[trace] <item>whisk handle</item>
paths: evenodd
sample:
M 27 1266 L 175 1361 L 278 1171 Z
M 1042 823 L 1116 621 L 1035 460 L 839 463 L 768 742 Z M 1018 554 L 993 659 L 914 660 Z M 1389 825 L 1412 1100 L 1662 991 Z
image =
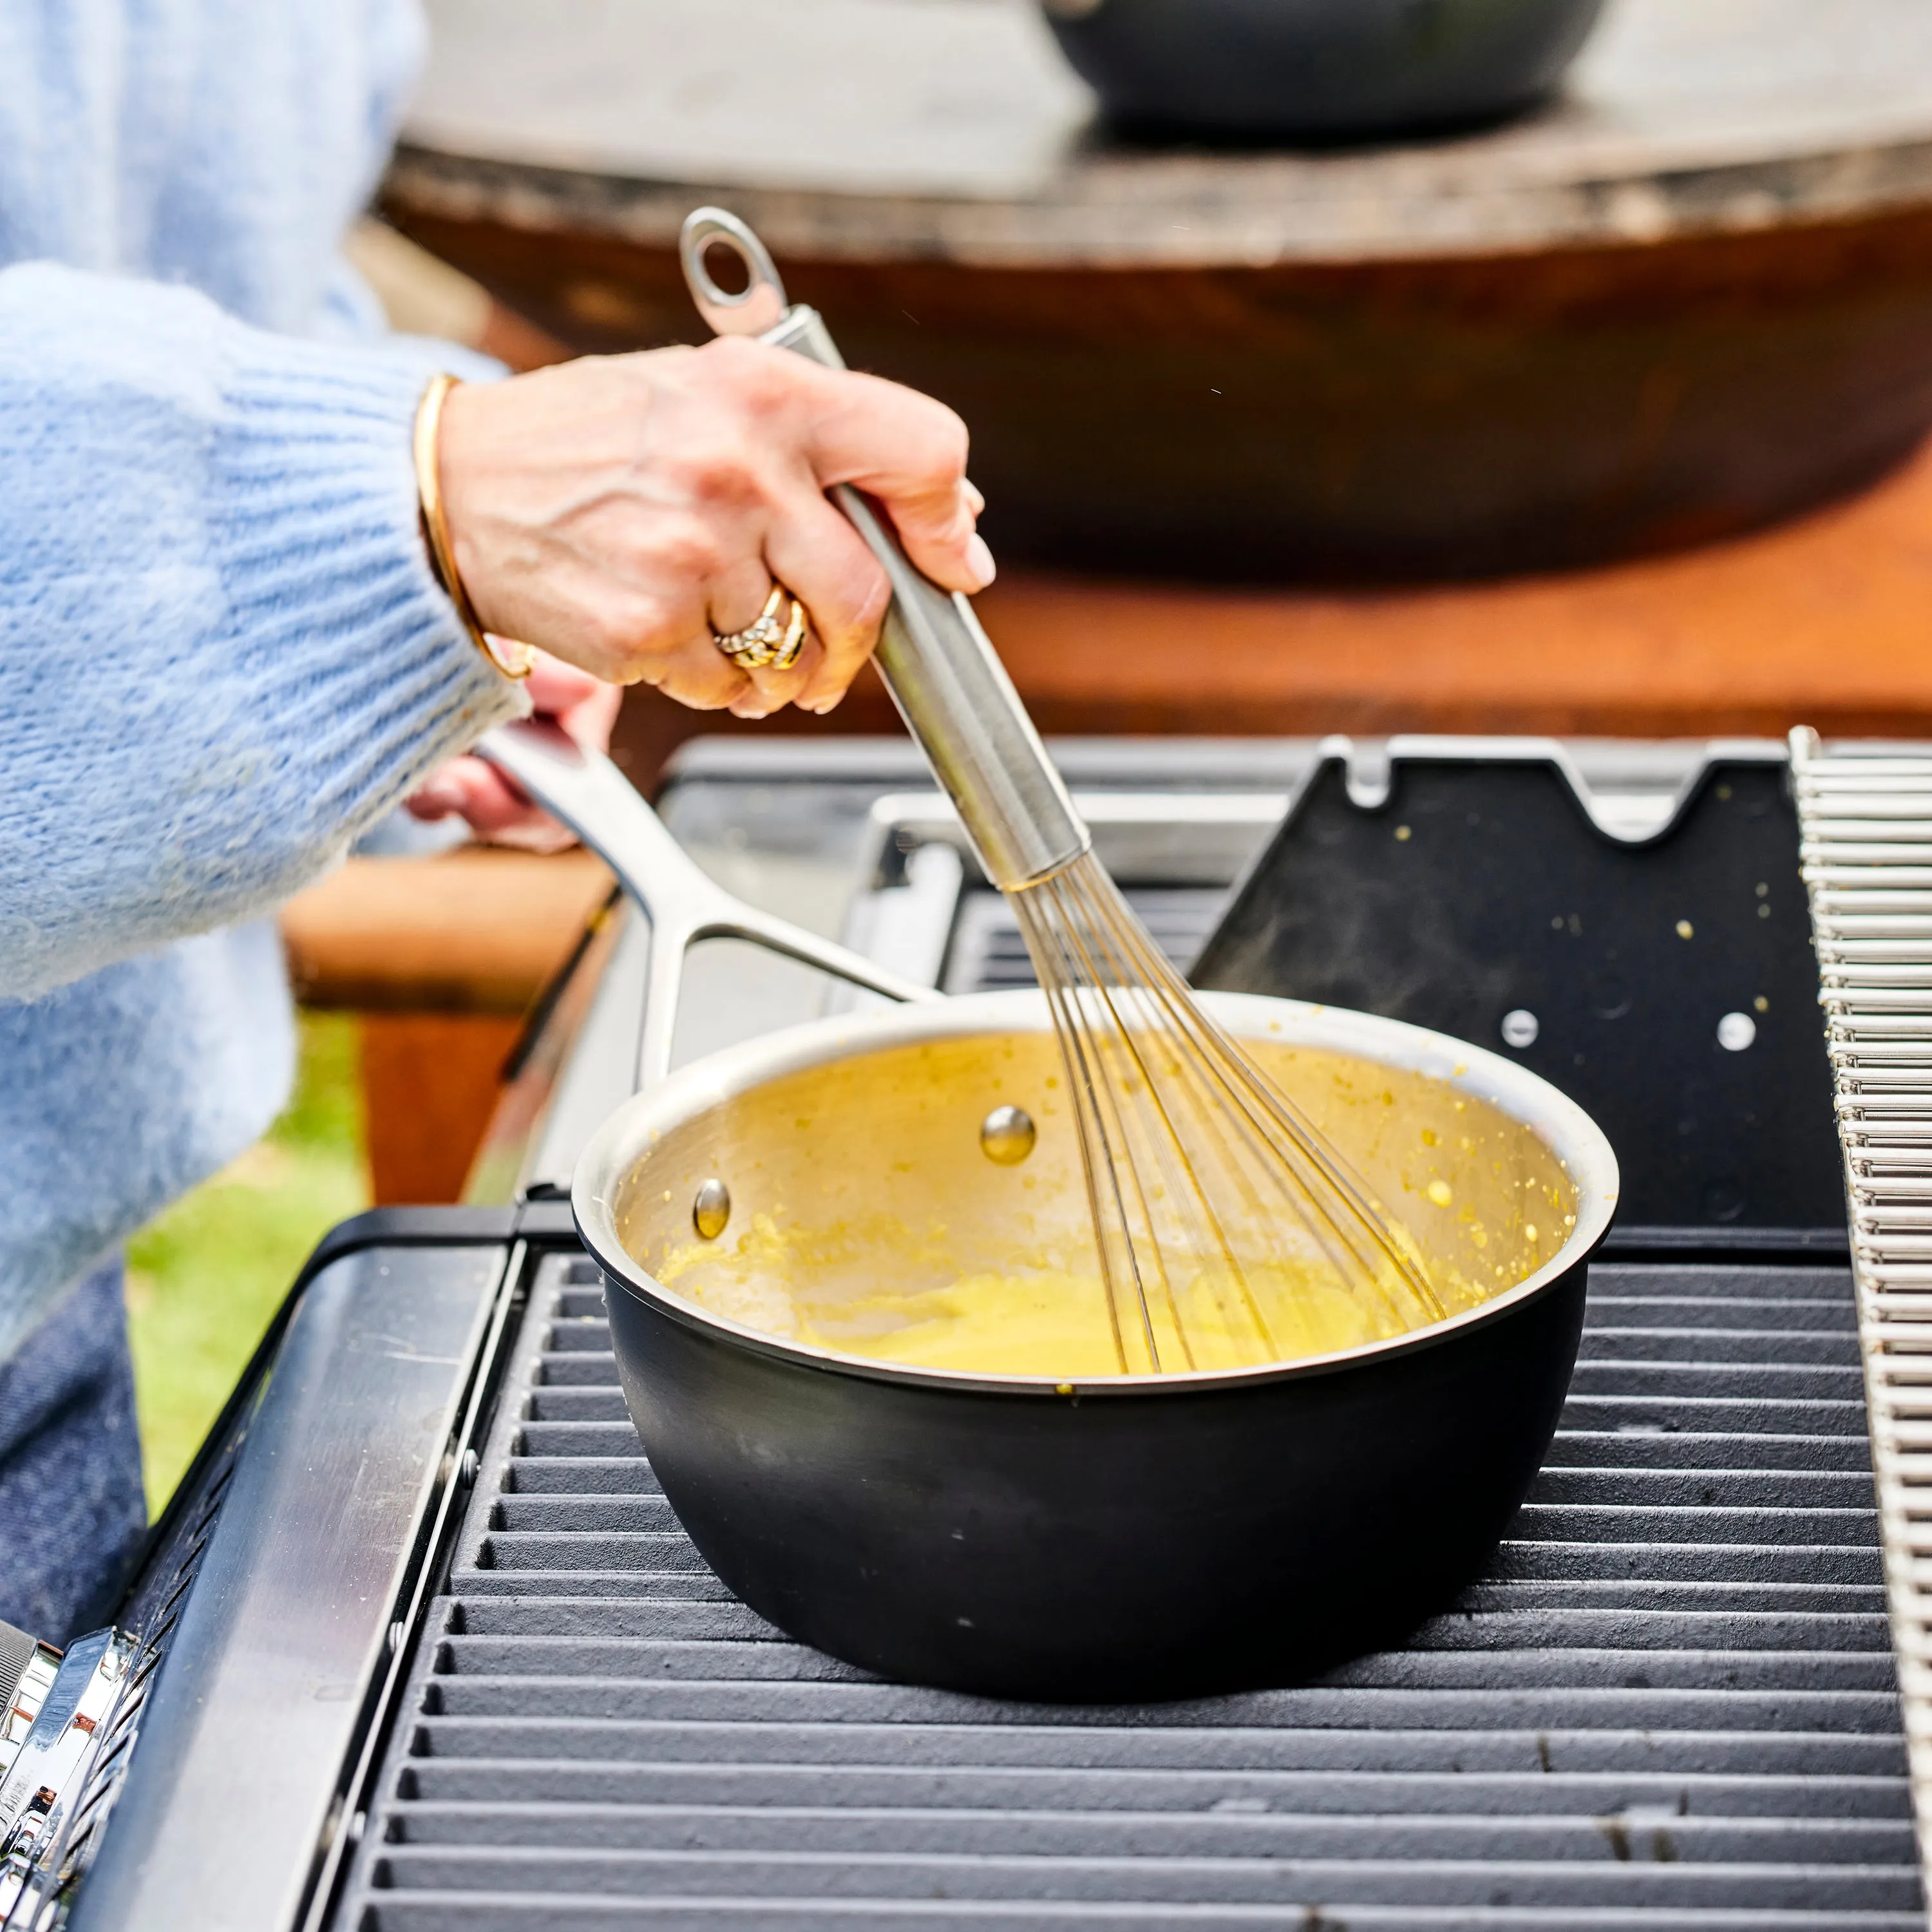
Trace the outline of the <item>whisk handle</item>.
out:
M 886 572 L 893 594 L 875 656 L 889 692 L 955 806 L 992 884 L 1006 892 L 1050 878 L 1088 850 L 1091 838 L 969 601 L 934 584 L 910 562 L 884 517 L 860 491 L 842 484 L 832 495 Z M 747 332 L 832 368 L 845 366 L 821 316 L 807 305 L 788 305 L 770 258 L 748 227 L 721 209 L 700 208 L 687 218 L 681 248 L 686 276 L 701 314 L 720 332 Z M 715 244 L 737 254 L 748 279 L 745 291 L 734 296 L 720 291 L 704 266 L 704 253 Z
M 894 591 L 875 656 L 890 694 L 953 803 L 992 884 L 1006 892 L 1052 877 L 1087 850 L 1091 841 L 1006 670 L 966 597 L 942 590 L 913 566 L 880 513 L 857 490 L 839 485 L 833 496 L 886 569 Z

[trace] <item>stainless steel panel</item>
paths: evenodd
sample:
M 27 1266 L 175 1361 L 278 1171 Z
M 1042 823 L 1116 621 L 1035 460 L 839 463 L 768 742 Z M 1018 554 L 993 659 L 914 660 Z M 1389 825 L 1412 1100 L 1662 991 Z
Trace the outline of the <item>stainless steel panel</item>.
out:
M 331 1808 L 372 1686 L 391 1658 L 390 1626 L 414 1562 L 465 1384 L 500 1278 L 506 1251 L 496 1247 L 363 1250 L 326 1268 L 308 1288 L 266 1381 L 200 1572 L 150 1702 L 115 1817 L 71 1922 L 75 1932 L 273 1932 L 292 1923 L 332 1821 Z

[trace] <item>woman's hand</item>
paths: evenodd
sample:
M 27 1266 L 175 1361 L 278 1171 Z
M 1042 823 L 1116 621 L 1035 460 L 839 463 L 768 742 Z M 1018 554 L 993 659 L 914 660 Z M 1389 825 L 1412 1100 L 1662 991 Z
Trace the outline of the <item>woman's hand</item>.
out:
M 562 850 L 575 843 L 574 836 L 483 759 L 464 755 L 440 766 L 404 803 L 417 819 L 434 822 L 453 814 L 461 815 L 476 836 L 492 843 L 545 852 Z M 539 655 L 526 686 L 537 715 L 553 719 L 580 743 L 600 752 L 606 751 L 621 700 L 622 691 L 551 656 Z
M 914 563 L 943 586 L 971 593 L 992 580 L 993 561 L 974 524 L 982 502 L 964 476 L 967 433 L 953 412 L 914 391 L 866 375 L 825 369 L 794 353 L 742 339 L 723 338 L 705 346 L 581 360 L 495 383 L 459 386 L 444 405 L 439 454 L 445 503 L 457 564 L 482 623 L 616 683 L 646 682 L 694 706 L 760 717 L 791 701 L 820 712 L 836 705 L 875 643 L 890 595 L 882 568 L 824 492 L 836 483 L 854 483 L 884 505 Z M 803 602 L 813 630 L 792 670 L 746 672 L 718 652 L 712 636 L 748 627 L 760 614 L 776 582 Z

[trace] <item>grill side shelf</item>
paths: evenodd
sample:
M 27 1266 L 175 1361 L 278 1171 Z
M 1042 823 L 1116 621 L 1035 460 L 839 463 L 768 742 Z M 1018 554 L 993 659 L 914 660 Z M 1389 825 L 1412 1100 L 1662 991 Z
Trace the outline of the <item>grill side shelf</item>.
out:
M 447 1481 L 442 1458 L 506 1261 L 501 1246 L 457 1244 L 424 1250 L 411 1270 L 411 1293 L 394 1292 L 399 1252 L 375 1247 L 340 1256 L 309 1280 L 277 1351 L 178 1614 L 165 1664 L 155 1672 L 111 1822 L 73 1910 L 74 1928 L 285 1927 L 300 1913 L 316 1856 L 337 1838 L 340 1774 L 354 1756 L 391 1653 L 391 1621 L 417 1571 L 418 1532 Z
M 704 1567 L 668 1510 L 624 1412 L 591 1264 L 559 1256 L 540 1267 L 444 1595 L 434 1604 L 336 1924 L 361 1932 L 507 1932 L 568 1926 L 1153 1928 L 1299 1924 L 1386 1928 L 1535 1925 L 1682 1932 L 1733 1926 L 1921 1929 L 1924 1922 L 1867 1449 L 1856 1309 L 1844 1268 L 1744 1260 L 1612 1261 L 1594 1270 L 1580 1368 L 1547 1467 L 1486 1578 L 1400 1649 L 1364 1658 L 1310 1686 L 1134 1710 L 1019 1706 L 881 1682 L 786 1640 L 734 1600 Z
M 1892 1640 L 1896 1651 L 1923 1870 L 1932 1875 L 1932 1586 L 1926 1484 L 1932 1480 L 1932 746 L 1824 746 L 1815 732 L 1802 728 L 1790 734 L 1792 778 L 1847 1195 L 1860 1343 Z

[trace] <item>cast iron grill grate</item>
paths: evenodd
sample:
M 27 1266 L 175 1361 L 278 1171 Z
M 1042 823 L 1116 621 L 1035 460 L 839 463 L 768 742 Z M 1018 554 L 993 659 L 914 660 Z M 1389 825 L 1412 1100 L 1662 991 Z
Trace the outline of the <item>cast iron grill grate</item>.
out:
M 1114 1928 L 1165 1927 L 1715 1928 L 1922 1928 L 1924 1924 L 1881 1580 L 1850 1282 L 1844 1270 L 1732 1262 L 1606 1264 L 1593 1272 L 1586 1343 L 1550 1464 L 1489 1576 L 1402 1650 L 1365 1658 L 1311 1687 L 1129 1712 L 1007 1706 L 882 1683 L 787 1641 L 724 1592 L 676 1526 L 626 1419 L 590 1264 L 559 1256 L 539 1272 L 446 1594 L 434 1605 L 338 1922 L 362 1932 L 542 1932 L 587 1927 Z

